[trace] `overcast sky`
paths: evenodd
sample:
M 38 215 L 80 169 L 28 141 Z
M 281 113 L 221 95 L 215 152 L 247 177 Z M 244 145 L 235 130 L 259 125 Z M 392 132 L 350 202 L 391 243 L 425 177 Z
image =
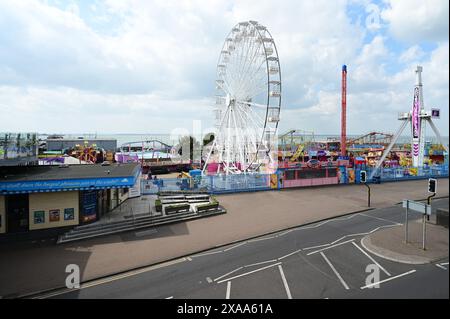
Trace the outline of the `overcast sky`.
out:
M 358 134 L 373 131 L 395 132 L 399 125 L 397 113 L 411 110 L 416 64 L 423 65 L 424 97 L 426 108 L 440 108 L 442 115 L 436 123 L 442 134 L 448 136 L 449 98 L 449 0 L 386 0 L 382 1 L 356 0 L 267 0 L 250 1 L 108 0 L 103 1 L 21 0 L 0 0 L 0 131 L 37 131 L 43 133 L 167 133 L 178 127 L 192 129 L 192 120 L 201 120 L 204 128 L 213 125 L 212 111 L 217 59 L 227 33 L 239 21 L 256 20 L 269 29 L 277 45 L 281 65 L 283 93 L 280 129 L 284 131 L 292 128 L 312 130 L 317 134 L 338 134 L 340 129 L 340 85 L 342 64 L 348 65 L 348 134 Z

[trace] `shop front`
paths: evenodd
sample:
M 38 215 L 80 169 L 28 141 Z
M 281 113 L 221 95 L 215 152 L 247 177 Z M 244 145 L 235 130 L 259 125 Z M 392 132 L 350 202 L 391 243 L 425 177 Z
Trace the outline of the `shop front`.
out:
M 135 185 L 140 175 L 140 166 L 135 164 L 123 164 L 118 167 L 112 165 L 106 169 L 100 165 L 82 165 L 72 166 L 68 169 L 56 167 L 45 167 L 27 168 L 25 174 L 4 174 L 5 178 L 0 180 L 0 233 L 14 233 L 61 227 L 65 227 L 94 222 L 99 219 L 128 198 L 129 189 Z

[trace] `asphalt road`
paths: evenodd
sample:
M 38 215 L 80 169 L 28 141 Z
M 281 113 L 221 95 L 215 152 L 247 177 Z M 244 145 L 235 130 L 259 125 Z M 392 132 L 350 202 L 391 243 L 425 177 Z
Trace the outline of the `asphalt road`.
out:
M 391 208 L 373 210 L 337 218 L 218 248 L 162 264 L 82 284 L 81 289 L 56 291 L 52 293 L 35 296 L 41 298 L 166 298 L 184 299 L 209 298 L 226 299 L 267 298 L 449 298 L 448 258 L 434 263 L 422 265 L 401 264 L 375 256 L 364 250 L 360 243 L 361 237 L 378 229 L 388 227 L 399 227 L 404 220 L 404 210 L 399 205 Z M 371 281 L 366 281 L 369 274 L 366 267 L 377 263 L 380 277 Z M 448 207 L 448 199 L 433 200 L 433 208 Z M 378 284 L 379 288 L 370 288 Z

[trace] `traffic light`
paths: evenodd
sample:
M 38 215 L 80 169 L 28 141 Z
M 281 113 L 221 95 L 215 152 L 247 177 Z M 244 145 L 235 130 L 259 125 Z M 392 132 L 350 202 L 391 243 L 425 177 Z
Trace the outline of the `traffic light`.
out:
M 366 183 L 366 175 L 367 175 L 366 171 L 360 171 L 360 182 L 362 183 Z
M 434 193 L 432 194 L 436 193 L 437 181 L 438 180 L 430 178 L 428 181 L 428 192 L 430 193 Z

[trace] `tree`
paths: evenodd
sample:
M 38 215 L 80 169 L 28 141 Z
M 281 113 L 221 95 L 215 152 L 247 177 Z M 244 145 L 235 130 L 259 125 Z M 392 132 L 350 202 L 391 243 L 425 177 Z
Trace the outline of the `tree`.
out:
M 215 133 L 209 132 L 211 133 L 207 133 L 203 138 L 203 146 L 206 146 L 212 144 L 213 140 L 214 142 L 215 137 Z
M 188 159 L 192 162 L 197 156 L 194 156 L 199 152 L 200 146 L 200 144 L 194 137 L 190 136 L 184 136 L 180 138 L 177 146 L 178 154 L 182 157 L 183 161 Z

